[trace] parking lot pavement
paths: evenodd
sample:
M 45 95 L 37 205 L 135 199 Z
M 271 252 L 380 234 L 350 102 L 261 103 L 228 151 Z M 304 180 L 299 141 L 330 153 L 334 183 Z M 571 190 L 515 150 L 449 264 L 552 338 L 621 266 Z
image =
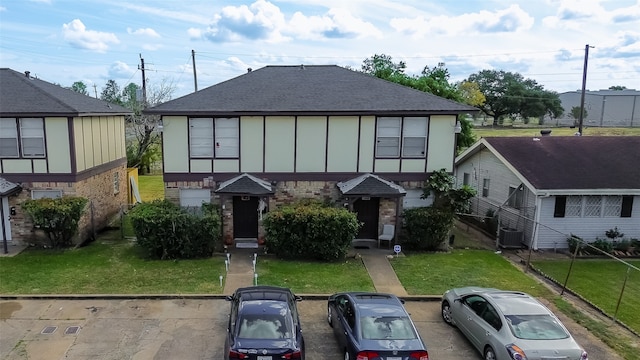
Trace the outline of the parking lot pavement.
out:
M 222 359 L 227 317 L 229 306 L 227 302 L 219 299 L 127 300 L 10 300 L 0 301 L 0 358 L 9 360 L 20 359 L 40 360 L 63 359 L 77 360 L 92 359 L 153 359 L 157 360 L 194 359 Z M 481 359 L 462 336 L 439 320 L 438 304 L 427 302 L 407 302 L 407 307 L 427 345 L 432 358 L 444 360 L 451 359 Z M 342 355 L 326 320 L 326 301 L 306 300 L 298 304 L 307 348 L 307 360 L 341 359 Z
M 181 299 L 159 300 L 129 299 L 61 300 L 0 300 L 0 359 L 13 360 L 67 359 L 71 360 L 98 359 L 174 360 L 203 359 L 222 360 L 229 304 L 221 299 Z M 439 302 L 407 301 L 405 305 L 428 348 L 432 360 L 482 359 L 455 327 L 448 326 L 440 319 Z M 343 359 L 326 319 L 326 301 L 316 300 L 304 300 L 298 304 L 307 348 L 307 360 Z M 605 348 L 583 343 L 590 335 L 586 331 L 577 337 L 592 355 L 592 359 L 620 359 Z

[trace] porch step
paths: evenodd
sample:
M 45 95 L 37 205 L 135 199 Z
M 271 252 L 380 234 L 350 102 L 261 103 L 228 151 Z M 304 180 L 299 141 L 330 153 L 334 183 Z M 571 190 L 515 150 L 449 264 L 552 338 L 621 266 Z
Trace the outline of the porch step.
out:
M 258 242 L 257 238 L 235 238 L 234 240 L 236 249 L 237 248 L 259 248 Z

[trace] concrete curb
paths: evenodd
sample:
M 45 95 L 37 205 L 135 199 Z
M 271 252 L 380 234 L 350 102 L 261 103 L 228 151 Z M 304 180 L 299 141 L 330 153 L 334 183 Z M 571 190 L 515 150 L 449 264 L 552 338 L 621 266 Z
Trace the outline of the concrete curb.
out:
M 223 294 L 68 294 L 23 294 L 11 295 L 1 294 L 0 300 L 134 300 L 138 299 L 145 300 L 161 300 L 184 299 L 201 299 L 206 300 L 225 299 L 227 295 Z M 406 301 L 441 301 L 442 295 L 409 295 L 398 297 Z M 304 300 L 327 300 L 331 294 L 296 294 Z

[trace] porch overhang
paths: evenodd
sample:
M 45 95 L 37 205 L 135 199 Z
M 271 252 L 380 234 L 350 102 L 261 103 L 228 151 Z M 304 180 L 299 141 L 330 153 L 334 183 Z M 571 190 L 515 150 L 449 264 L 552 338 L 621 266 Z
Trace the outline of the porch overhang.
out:
M 246 173 L 232 178 L 221 183 L 214 193 L 231 195 L 256 196 L 270 196 L 274 194 L 274 190 L 269 182 Z
M 342 182 L 338 182 L 337 185 L 343 196 L 348 197 L 379 197 L 398 198 L 406 195 L 406 190 L 401 186 L 371 173 L 367 173 L 352 179 Z
M 21 191 L 23 189 L 22 188 L 19 184 L 13 183 L 1 177 L 0 178 L 0 197 L 4 197 L 12 195 L 17 193 Z

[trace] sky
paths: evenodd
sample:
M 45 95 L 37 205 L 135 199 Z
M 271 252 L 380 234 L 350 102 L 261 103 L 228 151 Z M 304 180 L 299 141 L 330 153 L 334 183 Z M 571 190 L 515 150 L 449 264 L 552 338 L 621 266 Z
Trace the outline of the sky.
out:
M 199 90 L 233 78 L 268 65 L 336 65 L 360 70 L 364 60 L 376 54 L 387 54 L 395 62 L 405 61 L 407 75 L 419 75 L 426 66 L 432 68 L 442 63 L 449 70 L 452 82 L 462 81 L 472 74 L 487 69 L 515 72 L 536 81 L 547 90 L 561 92 L 581 90 L 586 49 L 588 44 L 587 90 L 595 90 L 618 86 L 640 90 L 640 0 L 527 0 L 523 1 L 463 0 L 438 1 L 418 0 L 221 0 L 0 0 L 0 68 L 10 68 L 67 87 L 78 81 L 85 83 L 91 95 L 100 94 L 108 80 L 115 80 L 122 88 L 131 82 L 142 85 L 141 62 L 143 58 L 147 88 L 152 90 L 167 85 L 174 86 L 173 99 L 195 91 L 194 66 Z

